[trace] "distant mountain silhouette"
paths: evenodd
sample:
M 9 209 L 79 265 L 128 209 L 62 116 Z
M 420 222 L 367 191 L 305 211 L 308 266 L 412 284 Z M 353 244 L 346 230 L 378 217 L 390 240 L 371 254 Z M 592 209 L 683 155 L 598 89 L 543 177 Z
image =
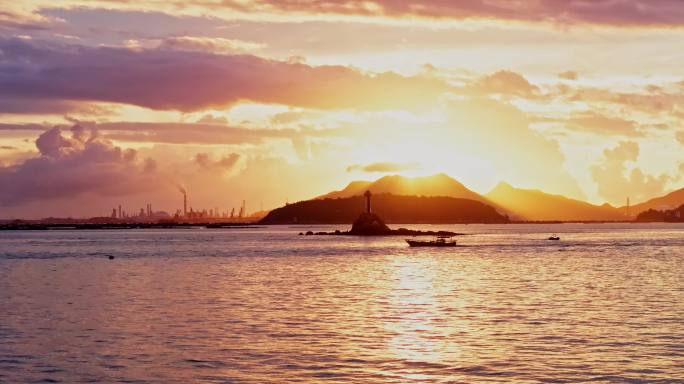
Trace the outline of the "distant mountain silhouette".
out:
M 485 196 L 492 201 L 510 212 L 518 219 L 534 221 L 601 221 L 626 220 L 625 211 L 606 204 L 600 206 L 558 195 L 549 194 L 539 190 L 514 188 L 507 183 L 501 182 Z
M 354 181 L 341 190 L 332 192 L 322 196 L 318 199 L 358 196 L 369 190 L 374 193 L 390 193 L 395 195 L 418 196 L 445 196 L 475 200 L 491 206 L 517 220 L 546 221 L 605 221 L 633 219 L 640 213 L 650 209 L 661 210 L 674 209 L 684 204 L 684 188 L 672 192 L 664 196 L 654 198 L 642 203 L 631 206 L 629 210 L 630 216 L 626 217 L 627 207 L 614 207 L 608 204 L 598 205 L 537 190 L 516 188 L 506 183 L 501 183 L 484 196 L 469 189 L 461 183 L 445 174 L 441 173 L 432 176 L 411 178 L 397 175 L 385 176 L 374 181 Z
M 376 193 L 373 197 L 373 211 L 387 223 L 503 223 L 508 221 L 507 217 L 500 214 L 493 208 L 481 202 L 467 199 L 448 197 L 402 196 L 384 193 Z M 352 197 L 334 198 L 322 198 L 290 204 L 272 211 L 259 222 L 262 224 L 343 224 L 352 223 L 364 209 L 364 196 L 357 195 Z
M 463 184 L 445 174 L 442 173 L 431 176 L 410 178 L 398 175 L 385 176 L 375 181 L 354 181 L 342 190 L 329 193 L 317 199 L 350 197 L 363 194 L 367 189 L 376 194 L 389 193 L 395 195 L 418 196 L 442 196 L 467 199 L 478 201 L 493 206 L 494 204 L 486 198 L 464 186 Z
M 650 209 L 657 210 L 671 210 L 680 207 L 684 202 L 684 188 L 677 190 L 660 197 L 654 198 L 642 203 L 634 205 L 630 207 L 630 213 L 632 216 L 636 216 L 640 213 Z

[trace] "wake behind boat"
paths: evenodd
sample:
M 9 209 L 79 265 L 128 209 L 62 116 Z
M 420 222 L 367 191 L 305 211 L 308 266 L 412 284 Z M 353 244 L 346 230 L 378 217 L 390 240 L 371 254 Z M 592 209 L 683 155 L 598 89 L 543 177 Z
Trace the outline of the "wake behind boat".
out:
M 457 244 L 455 240 L 446 241 L 452 237 L 450 236 L 439 236 L 432 240 L 426 240 L 404 239 L 409 245 L 411 247 L 455 247 Z

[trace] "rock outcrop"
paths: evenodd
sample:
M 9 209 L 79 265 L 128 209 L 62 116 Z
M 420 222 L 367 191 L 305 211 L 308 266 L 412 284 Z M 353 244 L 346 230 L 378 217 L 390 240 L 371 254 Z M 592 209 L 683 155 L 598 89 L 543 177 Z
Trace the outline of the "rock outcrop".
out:
M 462 233 L 458 233 L 447 231 L 423 231 L 404 228 L 394 229 L 389 228 L 378 215 L 371 213 L 365 212 L 360 214 L 353 224 L 351 231 L 343 231 L 337 230 L 333 232 L 300 232 L 299 235 L 341 235 L 364 236 L 450 236 L 463 235 Z
M 352 235 L 385 235 L 391 232 L 391 230 L 377 214 L 365 212 L 360 214 L 358 218 L 355 220 L 349 233 Z

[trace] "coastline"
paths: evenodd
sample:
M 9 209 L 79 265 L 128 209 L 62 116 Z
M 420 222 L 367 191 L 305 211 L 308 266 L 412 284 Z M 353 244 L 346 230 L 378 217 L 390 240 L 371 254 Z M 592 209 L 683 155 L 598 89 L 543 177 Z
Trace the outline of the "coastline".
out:
M 86 223 L 76 220 L 72 222 L 51 223 L 47 222 L 33 222 L 25 221 L 0 224 L 0 231 L 17 230 L 33 231 L 38 230 L 106 230 L 129 229 L 176 229 L 211 228 L 236 229 L 259 228 L 274 226 L 304 226 L 327 225 L 349 225 L 353 223 L 345 222 L 323 223 L 293 223 L 261 224 L 257 222 L 245 223 L 207 223 L 203 222 L 193 223 L 184 222 L 174 223 L 114 223 L 102 224 Z M 510 225 L 514 224 L 521 225 L 541 225 L 584 224 L 645 224 L 650 222 L 645 222 L 622 220 L 624 221 L 513 221 L 505 223 L 459 222 L 445 222 L 427 223 L 423 222 L 413 223 L 387 223 L 397 225 Z M 339 234 L 351 235 L 345 231 Z M 656 223 L 670 223 L 668 222 L 652 222 Z

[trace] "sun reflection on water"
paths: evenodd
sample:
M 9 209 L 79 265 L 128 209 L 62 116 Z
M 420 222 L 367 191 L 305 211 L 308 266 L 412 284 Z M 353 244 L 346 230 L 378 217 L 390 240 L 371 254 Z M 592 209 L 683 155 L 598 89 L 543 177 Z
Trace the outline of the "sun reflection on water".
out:
M 439 298 L 440 287 L 435 286 L 437 279 L 437 268 L 436 261 L 431 257 L 413 257 L 409 258 L 393 259 L 390 267 L 391 271 L 392 288 L 389 296 L 388 315 L 385 320 L 385 329 L 392 335 L 388 347 L 389 352 L 397 358 L 405 361 L 408 366 L 430 364 L 440 364 L 457 357 L 459 352 L 457 343 L 448 343 L 449 337 L 447 324 L 449 316 Z M 407 372 L 402 375 L 408 379 L 418 380 L 425 379 L 417 368 L 415 373 Z

